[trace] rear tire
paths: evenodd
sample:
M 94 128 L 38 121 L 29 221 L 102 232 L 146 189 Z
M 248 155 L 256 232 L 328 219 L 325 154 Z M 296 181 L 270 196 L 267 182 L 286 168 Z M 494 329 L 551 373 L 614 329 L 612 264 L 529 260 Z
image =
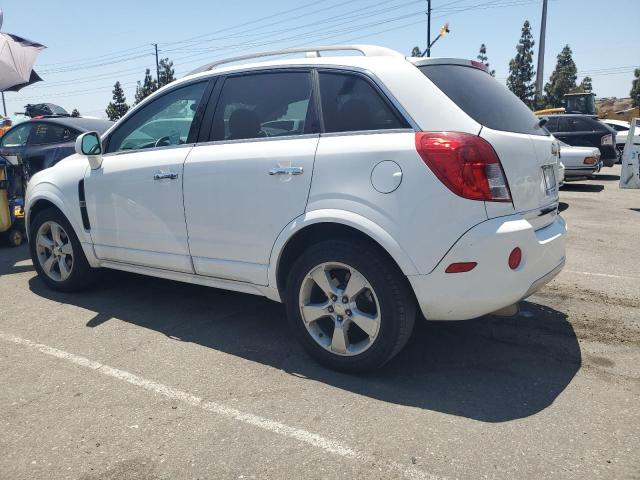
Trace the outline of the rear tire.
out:
M 82 290 L 93 284 L 97 277 L 97 271 L 90 266 L 85 256 L 81 245 L 71 225 L 60 211 L 50 208 L 37 213 L 31 224 L 29 247 L 33 264 L 39 276 L 46 285 L 55 290 L 67 292 Z
M 416 308 L 414 296 L 403 273 L 379 249 L 367 242 L 359 240 L 340 239 L 321 242 L 312 246 L 302 253 L 289 272 L 285 300 L 290 327 L 307 352 L 322 364 L 336 370 L 348 372 L 360 372 L 374 369 L 383 365 L 401 351 L 411 335 L 415 321 Z

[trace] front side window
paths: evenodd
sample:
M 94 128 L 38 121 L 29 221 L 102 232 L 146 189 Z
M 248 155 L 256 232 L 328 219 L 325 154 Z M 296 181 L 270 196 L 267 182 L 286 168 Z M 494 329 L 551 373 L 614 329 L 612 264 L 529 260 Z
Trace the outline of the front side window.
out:
M 207 82 L 201 82 L 176 89 L 152 101 L 137 112 L 114 131 L 109 140 L 107 153 L 122 151 L 130 151 L 156 147 L 175 146 L 187 143 L 194 117 L 207 84 Z
M 311 107 L 311 85 L 310 74 L 306 72 L 272 72 L 230 77 L 225 80 L 215 112 L 212 128 L 212 141 L 233 140 L 299 135 L 312 132 L 313 109 Z
M 20 147 L 26 145 L 28 137 L 32 127 L 32 123 L 26 123 L 26 124 L 17 126 L 12 130 L 6 133 L 2 138 L 0 143 L 3 147 Z
M 323 72 L 319 74 L 325 132 L 341 132 L 408 128 L 406 122 L 402 121 L 369 82 L 358 76 L 348 74 L 332 73 Z

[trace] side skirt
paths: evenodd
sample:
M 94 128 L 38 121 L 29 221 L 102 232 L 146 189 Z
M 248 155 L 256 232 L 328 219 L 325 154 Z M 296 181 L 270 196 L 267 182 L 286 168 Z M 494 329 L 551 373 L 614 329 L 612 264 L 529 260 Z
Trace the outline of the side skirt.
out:
M 121 263 L 110 261 L 100 261 L 101 267 L 172 280 L 226 290 L 228 290 L 266 297 L 277 302 L 281 301 L 277 292 L 273 289 L 269 287 L 234 281 L 203 276 L 155 268 Z

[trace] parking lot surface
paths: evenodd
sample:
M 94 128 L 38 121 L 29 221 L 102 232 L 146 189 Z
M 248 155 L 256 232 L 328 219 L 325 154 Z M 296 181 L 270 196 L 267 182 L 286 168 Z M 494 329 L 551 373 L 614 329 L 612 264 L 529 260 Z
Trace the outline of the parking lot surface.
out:
M 282 306 L 261 298 L 117 272 L 106 272 L 100 285 L 78 295 L 49 291 L 36 277 L 26 248 L 0 248 L 0 476 L 5 479 L 352 478 L 590 478 L 640 478 L 640 259 L 640 191 L 618 189 L 619 166 L 604 169 L 597 180 L 569 184 L 560 194 L 569 228 L 567 264 L 560 276 L 523 304 L 519 315 L 512 318 L 485 317 L 465 322 L 419 322 L 408 347 L 385 368 L 368 375 L 350 376 L 323 369 L 306 356 L 288 332 Z

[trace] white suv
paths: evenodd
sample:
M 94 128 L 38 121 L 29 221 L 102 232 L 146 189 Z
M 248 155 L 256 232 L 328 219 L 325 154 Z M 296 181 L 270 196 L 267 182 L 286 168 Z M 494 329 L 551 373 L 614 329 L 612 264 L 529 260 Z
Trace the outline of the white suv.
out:
M 273 52 L 212 63 L 158 91 L 129 112 L 101 137 L 92 132 L 77 138 L 76 154 L 35 175 L 27 186 L 27 222 L 33 262 L 42 280 L 52 288 L 68 291 L 88 286 L 99 266 L 264 296 L 285 303 L 293 333 L 316 359 L 333 368 L 355 371 L 379 367 L 400 351 L 410 336 L 418 308 L 428 320 L 461 320 L 509 309 L 553 278 L 564 266 L 566 225 L 557 212 L 558 194 L 556 179 L 558 145 L 528 108 L 473 60 L 409 58 L 391 50 L 372 46 L 338 46 Z M 306 57 L 237 64 L 238 59 L 306 51 Z M 358 50 L 362 55 L 320 56 L 321 51 Z

